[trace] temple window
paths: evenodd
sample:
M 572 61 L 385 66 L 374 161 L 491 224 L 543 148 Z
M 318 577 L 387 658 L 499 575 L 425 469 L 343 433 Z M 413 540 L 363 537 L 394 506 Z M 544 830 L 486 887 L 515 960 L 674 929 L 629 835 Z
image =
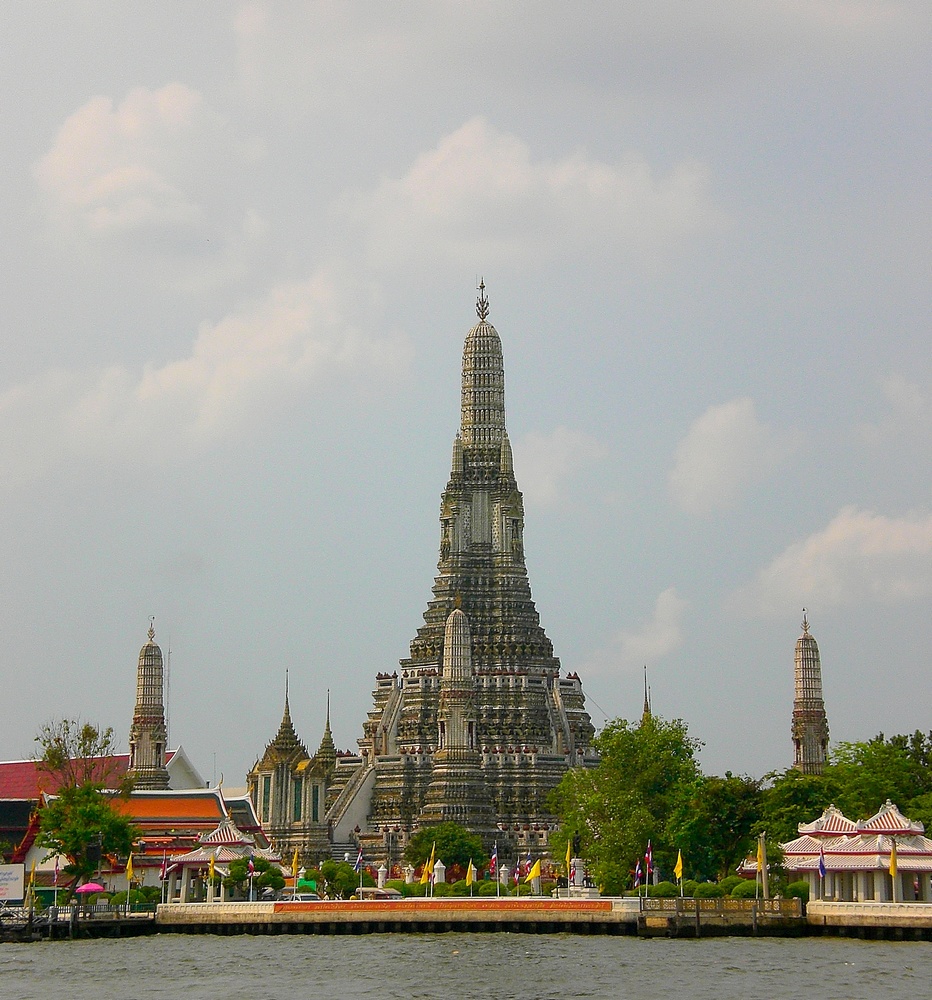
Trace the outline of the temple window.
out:
M 262 822 L 269 822 L 271 809 L 271 792 L 272 778 L 270 774 L 262 775 L 261 814 Z
M 292 817 L 294 821 L 301 821 L 303 814 L 303 779 L 298 777 L 293 780 L 293 804 Z

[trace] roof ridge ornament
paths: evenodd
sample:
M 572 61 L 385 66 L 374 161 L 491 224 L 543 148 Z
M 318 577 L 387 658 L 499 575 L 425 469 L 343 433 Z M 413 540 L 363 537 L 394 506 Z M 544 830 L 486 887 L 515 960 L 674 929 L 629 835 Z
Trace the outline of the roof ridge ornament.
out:
M 481 322 L 487 320 L 489 309 L 489 302 L 485 292 L 484 278 L 480 278 L 478 289 L 480 293 L 479 297 L 476 302 L 476 311 Z
M 804 634 L 807 635 L 809 634 L 809 623 L 807 613 L 807 609 L 803 607 L 803 617 L 802 626 Z
M 154 621 L 155 623 L 155 616 L 150 616 L 149 620 L 150 623 L 147 635 L 150 643 L 154 642 L 155 636 Z

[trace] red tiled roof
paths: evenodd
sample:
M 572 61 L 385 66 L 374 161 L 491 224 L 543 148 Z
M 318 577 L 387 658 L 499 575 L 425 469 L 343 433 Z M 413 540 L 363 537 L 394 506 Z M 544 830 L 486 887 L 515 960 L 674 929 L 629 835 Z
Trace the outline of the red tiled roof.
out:
M 38 763 L 34 760 L 0 762 L 0 799 L 15 799 L 38 800 L 42 792 L 53 793 L 57 791 L 60 783 L 51 775 L 39 769 Z M 126 775 L 129 764 L 129 754 L 119 754 L 106 758 L 100 758 L 102 772 L 106 772 L 107 779 L 105 783 L 108 787 L 115 787 Z M 167 751 L 166 763 L 173 757 L 174 751 Z M 106 760 L 107 766 L 103 766 Z

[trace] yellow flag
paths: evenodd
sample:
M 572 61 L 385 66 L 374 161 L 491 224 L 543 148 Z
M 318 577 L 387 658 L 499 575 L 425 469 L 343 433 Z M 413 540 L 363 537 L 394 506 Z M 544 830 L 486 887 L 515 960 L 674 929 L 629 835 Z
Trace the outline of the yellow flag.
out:
M 426 884 L 429 882 L 433 869 L 435 857 L 435 841 L 432 845 L 429 861 L 424 866 L 420 880 L 420 884 Z
M 467 870 L 465 879 L 467 886 L 472 885 L 475 880 L 476 870 L 471 859 L 470 859 Z
M 570 837 L 567 841 L 566 856 L 566 867 L 567 875 L 569 875 L 571 864 L 572 859 L 571 850 L 572 842 Z
M 134 872 L 132 860 L 132 856 L 130 853 L 126 866 L 125 873 L 127 881 L 127 887 L 129 887 L 134 877 Z
M 764 852 L 763 841 L 759 837 L 758 841 L 757 860 L 757 868 L 758 872 L 763 872 L 766 867 L 766 858 Z
M 678 855 L 676 863 L 674 869 L 674 874 L 677 879 L 681 879 L 683 875 L 683 862 L 682 855 L 681 851 L 678 851 Z
M 295 848 L 292 863 L 292 874 L 293 878 L 297 879 L 299 867 L 298 848 Z
M 212 854 L 210 858 L 209 865 L 209 879 L 212 884 L 215 875 L 215 856 Z
M 541 868 L 540 859 L 537 859 L 532 866 L 525 879 L 525 883 L 530 883 L 535 878 L 541 877 Z
M 36 859 L 34 859 L 32 863 L 30 877 L 30 884 L 34 886 L 35 880 Z
M 897 875 L 897 851 L 895 839 L 891 839 L 891 848 L 889 870 L 890 875 L 894 877 Z

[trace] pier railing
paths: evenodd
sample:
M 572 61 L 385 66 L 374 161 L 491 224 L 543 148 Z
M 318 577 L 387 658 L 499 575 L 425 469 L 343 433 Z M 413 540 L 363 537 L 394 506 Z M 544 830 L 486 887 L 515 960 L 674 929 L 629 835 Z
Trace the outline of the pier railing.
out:
M 671 898 L 640 897 L 640 908 L 642 913 L 681 915 L 685 916 L 698 914 L 725 917 L 730 915 L 751 914 L 779 917 L 802 917 L 802 904 L 800 899 L 744 899 L 675 897 Z

